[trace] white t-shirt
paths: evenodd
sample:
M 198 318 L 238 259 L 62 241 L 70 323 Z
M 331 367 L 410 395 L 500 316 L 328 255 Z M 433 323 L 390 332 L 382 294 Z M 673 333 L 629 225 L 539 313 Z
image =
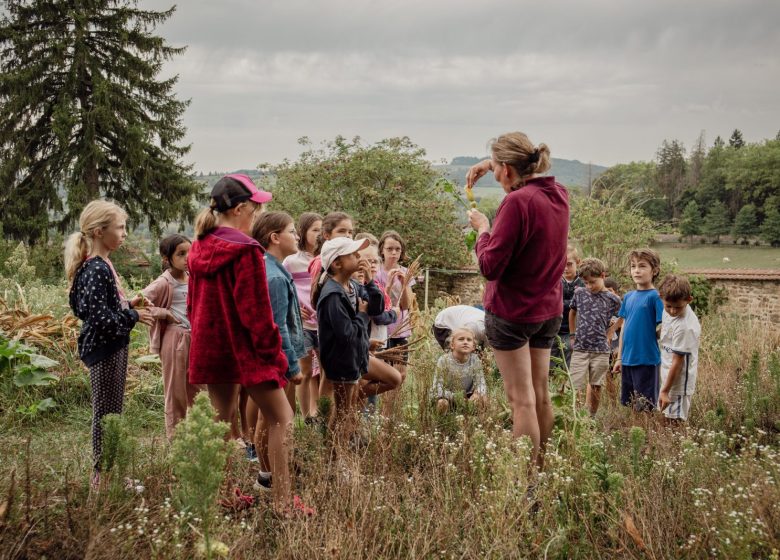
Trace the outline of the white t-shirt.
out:
M 661 352 L 661 382 L 663 387 L 672 363 L 672 358 L 675 353 L 684 357 L 684 363 L 682 368 L 669 392 L 670 395 L 692 395 L 695 391 L 698 363 L 698 352 L 701 329 L 699 320 L 689 305 L 679 317 L 672 317 L 665 311 L 663 312 L 660 342 Z
M 186 303 L 188 291 L 188 281 L 180 282 L 174 279 L 174 284 L 172 294 L 172 299 L 170 307 L 170 311 L 174 316 L 180 322 L 179 326 L 188 330 L 192 328 L 186 313 Z
M 485 343 L 486 339 L 485 334 L 485 312 L 475 307 L 466 305 L 456 305 L 444 309 L 435 318 L 434 325 L 441 328 L 446 328 L 452 331 L 458 328 L 468 328 L 473 331 L 478 343 Z

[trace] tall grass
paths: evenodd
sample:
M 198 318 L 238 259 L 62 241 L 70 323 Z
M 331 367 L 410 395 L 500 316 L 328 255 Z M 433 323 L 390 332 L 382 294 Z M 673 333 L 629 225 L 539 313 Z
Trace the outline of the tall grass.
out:
M 212 538 L 228 545 L 230 557 L 241 558 L 604 558 L 741 558 L 770 557 L 780 549 L 780 447 L 780 361 L 777 338 L 759 326 L 707 316 L 703 321 L 699 379 L 690 422 L 682 428 L 667 427 L 657 417 L 636 417 L 606 397 L 595 420 L 573 415 L 563 399 L 544 471 L 535 481 L 528 478 L 529 442 L 512 439 L 501 383 L 487 358 L 485 364 L 491 400 L 487 410 L 464 409 L 440 417 L 430 405 L 428 393 L 439 348 L 432 340 L 416 348 L 397 411 L 389 418 L 375 416 L 361 423 L 370 443 L 363 450 L 334 449 L 318 428 L 295 423 L 296 492 L 317 509 L 315 518 L 276 518 L 266 497 L 260 496 L 255 506 L 243 510 L 220 509 L 209 525 Z M 174 458 L 164 438 L 159 371 L 155 366 L 131 366 L 124 425 L 137 439 L 127 477 L 140 480 L 143 490 L 89 495 L 89 408 L 82 398 L 61 397 L 65 405 L 28 423 L 5 421 L 0 427 L 0 501 L 12 502 L 0 518 L 0 553 L 3 557 L 110 558 L 193 558 L 200 538 L 192 529 L 201 525 L 175 506 L 179 485 L 173 470 Z M 225 472 L 224 499 L 236 486 L 249 493 L 256 470 L 234 449 Z M 434 312 L 425 315 L 418 334 L 426 335 Z M 142 340 L 135 340 L 134 356 L 144 353 Z M 16 482 L 10 501 L 8 491 L 13 471 Z M 75 363 L 71 375 L 83 375 Z

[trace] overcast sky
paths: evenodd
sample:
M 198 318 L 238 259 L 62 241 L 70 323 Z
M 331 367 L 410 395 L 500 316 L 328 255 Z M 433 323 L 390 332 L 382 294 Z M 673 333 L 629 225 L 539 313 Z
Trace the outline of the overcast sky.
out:
M 610 0 L 553 1 L 488 0 L 467 2 L 431 0 L 220 0 L 188 0 L 180 2 L 172 18 L 157 30 L 174 46 L 189 46 L 184 54 L 166 64 L 165 74 L 179 74 L 178 96 L 192 101 L 183 119 L 193 148 L 189 158 L 199 171 L 230 170 L 296 158 L 301 151 L 296 139 L 305 135 L 318 142 L 342 135 L 372 141 L 405 134 L 426 150 L 431 161 L 462 155 L 485 156 L 489 139 L 504 131 L 521 130 L 550 146 L 553 156 L 605 165 L 652 158 L 663 139 L 680 139 L 688 148 L 703 129 L 710 144 L 718 134 L 727 138 L 735 127 L 741 129 L 747 142 L 773 138 L 780 128 L 780 0 L 709 0 L 705 2 Z M 140 0 L 140 7 L 157 9 L 173 5 L 160 0 Z

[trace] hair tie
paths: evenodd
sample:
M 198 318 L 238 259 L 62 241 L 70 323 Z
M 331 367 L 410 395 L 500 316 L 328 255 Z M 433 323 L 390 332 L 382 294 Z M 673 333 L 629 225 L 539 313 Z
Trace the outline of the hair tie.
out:
M 540 154 L 538 148 L 528 156 L 528 160 L 529 164 L 537 163 L 538 162 L 540 158 Z

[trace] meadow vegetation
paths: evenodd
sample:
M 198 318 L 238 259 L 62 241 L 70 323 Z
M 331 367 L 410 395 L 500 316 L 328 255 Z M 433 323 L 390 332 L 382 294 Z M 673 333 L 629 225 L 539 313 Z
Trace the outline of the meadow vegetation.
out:
M 363 421 L 369 444 L 359 451 L 335 449 L 320 428 L 295 422 L 295 491 L 317 509 L 315 517 L 275 517 L 265 495 L 249 506 L 234 490 L 250 495 L 256 469 L 237 447 L 221 445 L 223 429 L 211 421 L 207 399 L 202 399 L 171 447 L 164 435 L 162 383 L 159 364 L 148 356 L 146 332 L 134 330 L 124 415 L 107 422 L 106 480 L 100 493 L 90 493 L 90 395 L 87 375 L 75 352 L 75 328 L 46 331 L 45 343 L 18 326 L 37 313 L 50 312 L 41 325 L 64 324 L 65 285 L 43 285 L 30 278 L 28 286 L 4 277 L 0 361 L 0 555 L 4 558 L 190 558 L 194 557 L 317 558 L 543 558 L 681 558 L 777 558 L 780 547 L 780 355 L 777 336 L 763 329 L 713 315 L 704 316 L 698 388 L 689 424 L 675 429 L 649 417 L 636 418 L 607 397 L 594 421 L 581 414 L 572 401 L 566 373 L 559 368 L 550 380 L 557 420 L 545 471 L 534 481 L 527 474 L 528 441 L 512 441 L 507 403 L 489 354 L 484 358 L 491 398 L 489 407 L 482 411 L 463 404 L 454 412 L 440 417 L 429 404 L 428 393 L 439 348 L 431 340 L 420 343 L 411 358 L 411 374 L 393 415 Z M 20 385 L 13 382 L 31 353 L 57 362 L 44 370 L 55 378 L 45 385 Z M 420 317 L 415 336 L 426 337 L 436 311 L 450 302 L 439 301 Z M 15 334 L 23 334 L 28 357 L 9 341 Z M 48 397 L 54 406 L 34 411 L 28 406 Z

